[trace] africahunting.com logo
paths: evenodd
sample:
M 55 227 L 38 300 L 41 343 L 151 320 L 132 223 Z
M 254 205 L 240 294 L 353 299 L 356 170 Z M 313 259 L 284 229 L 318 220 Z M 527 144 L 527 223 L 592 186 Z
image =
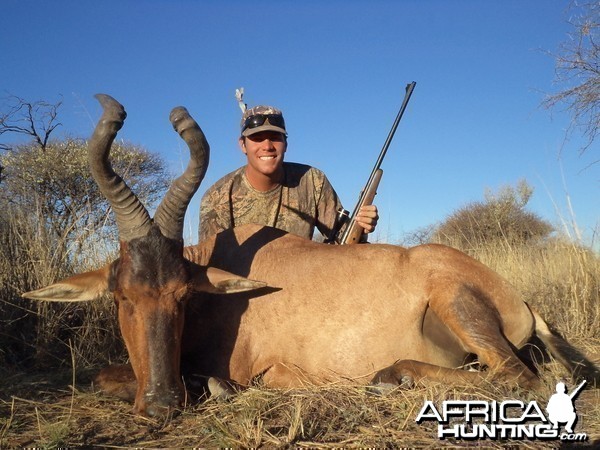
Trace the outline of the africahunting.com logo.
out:
M 455 400 L 443 401 L 439 408 L 431 401 L 426 401 L 415 419 L 418 424 L 428 421 L 438 422 L 437 435 L 439 439 L 479 440 L 486 439 L 545 440 L 560 439 L 566 441 L 587 441 L 587 433 L 575 433 L 574 429 L 577 419 L 574 400 L 586 383 L 585 379 L 569 394 L 564 383 L 560 382 L 556 384 L 556 393 L 551 396 L 544 410 L 534 401 L 526 403 L 519 400 L 495 401 L 473 400 Z

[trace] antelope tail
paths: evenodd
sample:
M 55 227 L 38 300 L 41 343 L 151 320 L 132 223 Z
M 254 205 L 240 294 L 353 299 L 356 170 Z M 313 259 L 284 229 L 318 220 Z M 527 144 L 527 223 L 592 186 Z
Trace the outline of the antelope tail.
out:
M 581 352 L 572 345 L 555 330 L 551 329 L 545 320 L 530 306 L 535 322 L 535 332 L 537 336 L 543 343 L 552 356 L 568 369 L 574 379 L 587 379 L 590 384 L 600 388 L 600 369 Z

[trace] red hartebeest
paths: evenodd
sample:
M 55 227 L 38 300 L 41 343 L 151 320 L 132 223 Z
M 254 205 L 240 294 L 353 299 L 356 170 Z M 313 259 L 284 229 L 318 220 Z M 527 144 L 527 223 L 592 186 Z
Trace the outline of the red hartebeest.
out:
M 99 270 L 75 276 L 23 296 L 35 299 L 61 301 L 93 300 L 108 289 L 117 301 L 120 327 L 134 372 L 108 368 L 98 378 L 105 391 L 135 398 L 135 412 L 155 416 L 179 405 L 183 398 L 182 371 L 249 384 L 259 376 L 269 386 L 283 387 L 345 379 L 362 383 L 428 379 L 477 383 L 485 379 L 481 373 L 456 368 L 475 355 L 494 377 L 513 380 L 525 387 L 535 387 L 538 378 L 515 354 L 535 333 L 558 359 L 573 372 L 600 379 L 599 371 L 558 335 L 550 331 L 543 319 L 523 302 L 509 283 L 484 265 L 454 249 L 439 245 L 424 245 L 408 249 L 390 245 L 331 246 L 315 243 L 269 227 L 250 225 L 223 232 L 196 246 L 183 248 L 182 240 L 184 213 L 205 172 L 208 161 L 208 145 L 200 129 L 184 108 L 174 108 L 170 119 L 190 148 L 192 158 L 184 174 L 175 181 L 151 220 L 141 203 L 111 168 L 108 159 L 111 144 L 126 117 L 123 107 L 109 96 L 100 95 L 104 113 L 88 146 L 93 176 L 116 213 L 120 239 L 120 259 Z

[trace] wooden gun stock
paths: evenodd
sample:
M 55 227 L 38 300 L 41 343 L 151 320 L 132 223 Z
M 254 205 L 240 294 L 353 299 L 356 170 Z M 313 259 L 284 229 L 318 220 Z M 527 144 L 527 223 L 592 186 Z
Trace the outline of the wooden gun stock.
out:
M 365 240 L 366 235 L 363 228 L 354 220 L 349 223 L 339 243 L 340 244 L 354 244 L 362 242 Z M 383 169 L 377 169 L 375 172 L 370 184 L 365 189 L 364 195 L 361 196 L 362 200 L 358 207 L 359 210 L 362 206 L 372 205 L 383 173 Z

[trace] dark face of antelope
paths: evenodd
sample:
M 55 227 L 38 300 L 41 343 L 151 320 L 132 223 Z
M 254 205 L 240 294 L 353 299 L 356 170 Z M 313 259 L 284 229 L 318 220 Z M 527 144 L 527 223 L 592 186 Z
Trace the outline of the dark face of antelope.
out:
M 113 264 L 109 285 L 118 308 L 118 318 L 121 332 L 126 344 L 131 363 L 135 373 L 138 387 L 134 409 L 136 413 L 152 416 L 160 416 L 181 405 L 185 394 L 180 375 L 180 356 L 185 306 L 188 295 L 189 268 L 182 256 L 182 244 L 163 236 L 157 226 L 153 226 L 148 235 L 121 243 L 120 258 Z
M 162 415 L 181 404 L 185 392 L 180 377 L 180 356 L 185 304 L 188 295 L 191 266 L 183 257 L 182 235 L 184 214 L 188 204 L 203 178 L 208 162 L 209 147 L 201 130 L 184 108 L 173 109 L 170 119 L 175 129 L 187 143 L 191 153 L 190 162 L 184 174 L 175 181 L 158 208 L 152 221 L 142 204 L 110 166 L 108 157 L 111 145 L 126 116 L 123 107 L 108 95 L 97 95 L 104 111 L 89 144 L 89 158 L 93 176 L 105 197 L 109 200 L 116 215 L 120 241 L 120 257 L 111 267 L 109 285 L 118 306 L 119 323 L 137 381 L 137 389 L 134 412 L 151 416 Z

